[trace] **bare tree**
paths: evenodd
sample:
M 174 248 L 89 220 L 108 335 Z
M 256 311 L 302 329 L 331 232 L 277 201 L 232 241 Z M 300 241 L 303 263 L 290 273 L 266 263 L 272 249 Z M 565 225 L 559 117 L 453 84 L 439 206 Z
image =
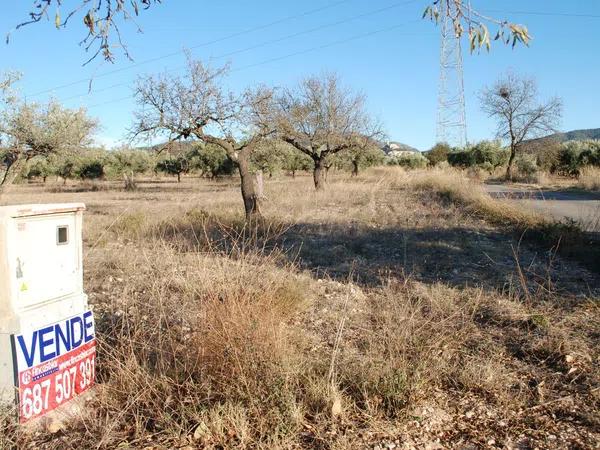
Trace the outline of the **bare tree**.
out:
M 91 137 L 97 126 L 97 121 L 89 117 L 84 109 L 73 110 L 65 108 L 57 102 L 53 100 L 46 104 L 32 103 L 27 104 L 14 97 L 0 113 L 0 141 L 4 150 L 2 163 L 2 174 L 0 178 L 0 191 L 14 180 L 22 163 L 36 156 L 47 157 L 59 151 L 70 151 L 91 144 Z
M 380 126 L 367 113 L 365 105 L 365 97 L 341 86 L 340 79 L 335 75 L 329 74 L 319 77 L 310 77 L 302 80 L 296 88 L 283 90 L 276 100 L 274 119 L 280 138 L 311 158 L 314 164 L 313 175 L 315 188 L 319 190 L 323 188 L 323 172 L 325 161 L 329 156 L 350 148 L 360 146 L 366 137 L 375 138 L 382 134 Z
M 166 139 L 166 145 L 184 139 L 194 139 L 221 147 L 237 165 L 241 180 L 241 189 L 247 221 L 260 216 L 260 197 L 256 191 L 250 163 L 250 155 L 260 140 L 272 133 L 268 125 L 270 107 L 271 93 L 268 89 L 260 88 L 237 95 L 226 91 L 222 85 L 223 79 L 227 72 L 227 66 L 214 69 L 188 57 L 187 72 L 184 76 L 170 75 L 145 76 L 139 79 L 135 89 L 135 95 L 139 108 L 135 115 L 135 122 L 131 132 L 133 138 L 141 137 Z
M 480 94 L 482 109 L 488 116 L 495 119 L 497 123 L 497 136 L 508 141 L 510 146 L 510 156 L 506 173 L 507 179 L 512 179 L 513 162 L 517 153 L 521 148 L 524 140 L 542 136 L 555 131 L 562 115 L 562 103 L 560 98 L 554 97 L 543 103 L 538 102 L 538 92 L 535 80 L 519 76 L 509 73 L 501 78 L 491 87 L 484 88 Z

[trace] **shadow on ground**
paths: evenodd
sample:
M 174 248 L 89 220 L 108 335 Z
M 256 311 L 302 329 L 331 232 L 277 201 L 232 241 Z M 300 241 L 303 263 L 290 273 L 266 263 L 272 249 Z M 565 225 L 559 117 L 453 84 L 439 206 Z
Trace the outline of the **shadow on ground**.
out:
M 347 280 L 351 274 L 363 285 L 376 286 L 389 276 L 411 277 L 424 282 L 442 281 L 456 287 L 479 286 L 494 290 L 517 291 L 522 287 L 518 274 L 520 269 L 531 286 L 543 289 L 547 287 L 575 295 L 585 293 L 600 292 L 600 277 L 585 269 L 575 262 L 556 257 L 552 249 L 521 243 L 501 232 L 488 230 L 482 231 L 463 228 L 429 229 L 396 228 L 378 229 L 355 226 L 297 224 L 289 229 L 279 240 L 279 244 L 305 269 L 340 280 Z

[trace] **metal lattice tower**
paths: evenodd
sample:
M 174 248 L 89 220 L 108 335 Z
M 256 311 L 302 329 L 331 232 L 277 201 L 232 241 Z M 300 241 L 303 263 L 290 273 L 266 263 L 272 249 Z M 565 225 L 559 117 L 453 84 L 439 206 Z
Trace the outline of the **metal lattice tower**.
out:
M 462 55 L 460 39 L 456 35 L 452 18 L 456 16 L 456 6 L 453 0 L 448 1 L 442 0 L 440 15 L 442 21 L 441 30 L 440 77 L 439 82 L 437 120 L 437 130 L 436 134 L 437 142 L 445 142 L 452 146 L 464 146 L 467 142 Z

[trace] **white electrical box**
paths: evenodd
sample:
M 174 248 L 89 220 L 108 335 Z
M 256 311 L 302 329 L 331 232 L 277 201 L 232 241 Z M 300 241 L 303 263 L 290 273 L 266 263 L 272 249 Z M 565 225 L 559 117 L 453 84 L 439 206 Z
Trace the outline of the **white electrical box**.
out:
M 59 407 L 91 387 L 94 381 L 95 367 L 95 334 L 93 316 L 88 307 L 87 298 L 83 290 L 82 242 L 83 204 L 34 205 L 0 206 L 0 399 L 2 403 L 17 402 L 20 422 L 27 422 Z

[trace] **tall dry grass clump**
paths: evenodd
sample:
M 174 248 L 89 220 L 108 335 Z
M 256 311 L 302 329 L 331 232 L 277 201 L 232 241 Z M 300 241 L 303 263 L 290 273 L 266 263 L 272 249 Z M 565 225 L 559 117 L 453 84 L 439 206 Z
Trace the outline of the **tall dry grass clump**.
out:
M 497 224 L 510 224 L 525 228 L 533 228 L 545 223 L 544 218 L 534 212 L 522 209 L 504 201 L 492 198 L 485 190 L 482 184 L 472 180 L 457 170 L 448 169 L 446 170 L 434 170 L 411 173 L 408 177 L 401 181 L 404 185 L 417 189 L 436 192 L 443 199 L 457 204 L 464 208 L 470 213 L 479 215 Z
M 110 209 L 104 201 L 90 205 L 86 218 L 85 287 L 95 312 L 98 343 L 98 383 L 84 413 L 56 433 L 23 433 L 10 415 L 0 415 L 0 448 L 214 448 L 297 448 L 344 449 L 386 447 L 381 439 L 391 437 L 396 448 L 475 446 L 507 446 L 523 441 L 529 448 L 550 448 L 546 435 L 558 436 L 569 446 L 589 447 L 596 441 L 598 375 L 593 363 L 599 359 L 600 320 L 591 276 L 579 296 L 557 292 L 552 268 L 541 274 L 529 256 L 539 259 L 538 247 L 526 253 L 528 261 L 497 243 L 514 239 L 496 226 L 493 239 L 476 240 L 491 229 L 481 218 L 506 226 L 535 226 L 539 218 L 514 210 L 508 203 L 490 199 L 480 186 L 452 171 L 410 171 L 378 167 L 351 180 L 330 179 L 327 191 L 306 195 L 310 180 L 268 187 L 265 211 L 282 211 L 275 219 L 248 227 L 225 194 L 212 206 L 214 192 L 190 202 L 186 190 L 178 203 L 171 192 L 158 202 L 153 195 L 138 209 L 122 207 L 120 192 Z M 406 263 L 408 246 L 411 258 L 434 259 L 452 255 L 443 265 L 412 269 Z M 459 235 L 473 240 L 470 253 L 451 235 L 464 229 L 479 232 Z M 472 271 L 473 278 L 442 277 L 446 272 Z M 402 242 L 402 229 L 416 229 L 413 239 Z M 587 274 L 576 272 L 576 283 Z M 343 263 L 345 269 L 326 271 Z M 294 246 L 306 246 L 306 254 Z
M 600 191 L 600 168 L 598 167 L 589 166 L 583 168 L 580 173 L 578 177 L 577 183 L 577 187 L 587 190 Z
M 96 300 L 97 330 L 99 338 L 99 358 L 102 362 L 99 374 L 101 390 L 95 415 L 87 425 L 102 436 L 101 445 L 112 448 L 125 438 L 123 429 L 137 437 L 168 431 L 169 439 L 181 435 L 183 440 L 194 435 L 198 445 L 245 446 L 252 442 L 277 443 L 297 430 L 301 417 L 296 399 L 298 384 L 298 361 L 289 321 L 309 303 L 305 280 L 290 267 L 277 267 L 272 255 L 245 255 L 234 260 L 210 255 L 178 253 L 173 247 L 158 241 L 153 245 L 138 247 L 135 254 L 123 254 L 111 260 L 111 273 L 120 272 L 123 278 L 112 275 L 104 285 L 107 297 Z M 103 417 L 110 417 L 110 423 L 103 423 Z
M 493 198 L 487 193 L 482 184 L 469 179 L 458 170 L 431 170 L 412 173 L 398 180 L 397 185 L 405 189 L 410 188 L 433 193 L 438 196 L 440 200 L 449 202 L 457 205 L 468 214 L 472 214 L 495 225 L 507 228 L 521 234 L 527 233 L 530 237 L 556 246 L 560 241 L 564 245 L 579 245 L 583 243 L 582 236 L 582 227 L 578 224 L 571 221 L 560 222 L 551 220 L 532 210 L 523 208 L 502 199 Z

